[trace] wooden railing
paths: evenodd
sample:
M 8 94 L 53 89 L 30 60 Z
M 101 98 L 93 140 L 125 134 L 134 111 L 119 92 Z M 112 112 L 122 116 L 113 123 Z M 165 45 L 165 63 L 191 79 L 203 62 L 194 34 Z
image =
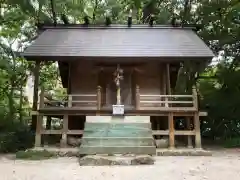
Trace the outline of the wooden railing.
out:
M 40 99 L 39 108 L 50 107 L 83 107 L 87 109 L 88 108 L 97 108 L 99 111 L 101 108 L 101 87 L 98 87 L 97 90 L 96 94 L 70 94 L 61 98 L 61 100 L 56 100 L 50 99 L 50 100 L 45 97 L 44 96 L 44 91 L 42 88 L 40 95 Z
M 194 107 L 194 104 L 193 95 L 151 95 L 153 94 L 149 95 L 140 94 L 140 107 L 146 107 L 144 106 L 150 107 L 180 107 Z
M 180 108 L 178 107 L 185 108 L 193 108 L 197 110 L 198 109 L 198 105 L 196 88 L 194 87 L 193 86 L 192 95 L 169 95 L 149 94 L 142 94 L 141 95 L 139 86 L 137 84 L 136 89 L 136 102 L 135 102 L 137 111 L 138 110 L 147 110 L 162 108 Z

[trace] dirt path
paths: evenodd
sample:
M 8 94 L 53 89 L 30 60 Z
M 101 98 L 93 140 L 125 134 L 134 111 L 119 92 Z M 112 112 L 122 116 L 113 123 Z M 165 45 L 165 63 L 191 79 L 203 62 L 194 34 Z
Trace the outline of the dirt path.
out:
M 4 157 L 0 157 L 0 180 L 51 180 L 55 179 L 60 180 L 186 180 L 207 180 L 205 179 L 214 180 L 240 180 L 240 152 L 234 151 L 219 151 L 214 153 L 214 156 L 210 157 L 157 157 L 156 160 L 155 165 L 149 166 L 137 166 L 93 167 L 80 167 L 77 162 L 77 158 L 63 158 L 40 161 L 30 161 L 10 160 Z

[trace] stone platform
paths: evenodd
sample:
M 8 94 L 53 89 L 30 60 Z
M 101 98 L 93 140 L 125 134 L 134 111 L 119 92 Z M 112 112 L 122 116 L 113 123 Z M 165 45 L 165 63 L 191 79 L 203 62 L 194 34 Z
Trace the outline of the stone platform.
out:
M 156 155 L 159 156 L 212 156 L 212 152 L 211 151 L 207 151 L 203 149 L 195 149 L 182 148 L 180 149 L 157 149 L 156 151 Z
M 156 148 L 154 144 L 154 140 L 152 134 L 151 125 L 149 116 L 87 116 L 86 119 L 83 136 L 79 150 L 80 154 L 86 154 L 90 155 L 99 154 L 111 154 L 109 155 L 118 154 L 145 154 L 156 155 Z
M 115 155 L 111 156 L 105 155 L 88 155 L 81 158 L 79 158 L 79 165 L 82 166 L 107 166 L 122 165 L 126 166 L 133 165 L 153 165 L 155 160 L 154 159 L 154 158 L 148 155 Z

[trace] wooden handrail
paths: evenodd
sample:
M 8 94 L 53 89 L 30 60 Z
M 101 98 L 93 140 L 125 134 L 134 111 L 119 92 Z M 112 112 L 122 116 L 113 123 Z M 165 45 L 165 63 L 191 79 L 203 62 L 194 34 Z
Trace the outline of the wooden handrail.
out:
M 140 97 L 184 97 L 182 98 L 186 97 L 185 98 L 189 97 L 189 98 L 194 96 L 192 95 L 154 95 L 148 94 L 150 95 L 144 94 L 140 94 Z

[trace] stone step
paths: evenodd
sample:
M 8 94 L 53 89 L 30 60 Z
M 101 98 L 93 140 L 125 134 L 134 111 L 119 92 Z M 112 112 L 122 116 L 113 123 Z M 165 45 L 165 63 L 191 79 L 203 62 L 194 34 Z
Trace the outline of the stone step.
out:
M 86 137 L 82 139 L 82 145 L 87 146 L 152 146 L 154 145 L 154 141 L 153 138 L 136 138 L 130 137 L 124 138 L 113 138 L 107 137 L 105 138 L 103 137 L 87 138 Z
M 84 130 L 84 137 L 152 137 L 152 132 L 148 124 L 130 123 L 86 123 Z
M 151 128 L 151 123 L 127 123 L 121 122 L 115 123 L 117 122 L 97 123 L 92 123 L 86 122 L 85 125 L 84 129 L 91 129 L 108 128 L 132 128 L 136 129 L 134 128 L 141 129 L 147 129 Z
M 79 150 L 80 152 L 80 154 L 145 154 L 154 155 L 156 154 L 156 150 L 155 146 L 119 146 L 103 146 L 105 147 L 99 146 L 81 146 Z
M 100 131 L 84 131 L 84 137 L 145 137 L 143 136 L 148 137 L 152 137 L 152 131 L 142 131 L 142 132 L 140 131 L 136 132 L 130 131 L 124 130 L 126 131 L 118 130 L 108 130 L 104 131 L 103 129 L 103 131 L 99 130 Z

